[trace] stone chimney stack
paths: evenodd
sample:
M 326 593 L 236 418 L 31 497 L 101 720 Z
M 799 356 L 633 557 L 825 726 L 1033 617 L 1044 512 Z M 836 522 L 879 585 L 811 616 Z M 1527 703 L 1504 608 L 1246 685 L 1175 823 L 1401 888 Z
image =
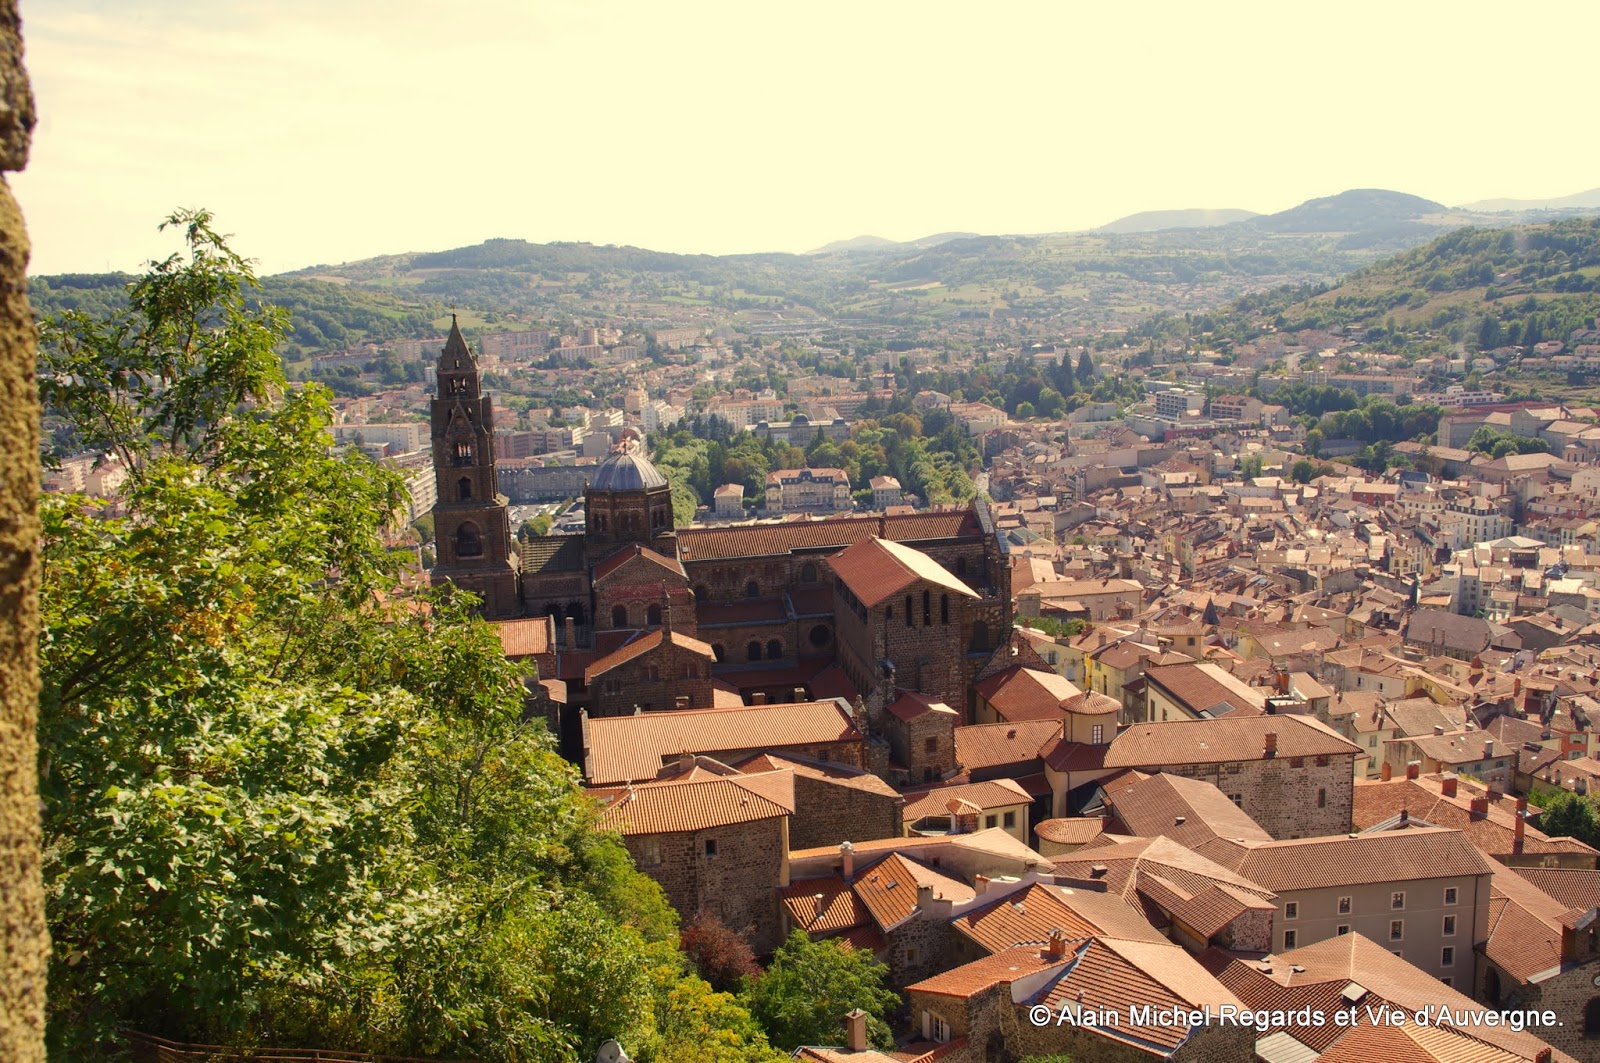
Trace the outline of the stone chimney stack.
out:
M 564 632 L 563 647 L 570 652 L 577 650 L 575 632 L 576 622 L 574 618 L 570 615 L 565 618 L 564 625 Z
M 1265 737 L 1264 756 L 1269 759 L 1277 757 L 1278 749 L 1278 734 L 1275 732 L 1266 732 Z
M 1044 955 L 1047 959 L 1053 961 L 1058 961 L 1064 958 L 1066 953 L 1066 941 L 1064 933 L 1059 929 L 1051 929 Z
M 1380 777 L 1382 781 L 1389 781 L 1392 779 L 1393 771 L 1391 763 L 1386 760 L 1381 766 L 1380 771 Z
M 1485 741 L 1483 745 L 1483 757 L 1485 760 L 1493 758 L 1495 754 L 1495 742 L 1491 739 Z
M 1444 797 L 1451 798 L 1456 798 L 1458 791 L 1458 776 L 1452 773 L 1447 773 L 1441 777 L 1441 792 Z
M 1470 808 L 1470 815 L 1473 820 L 1478 820 L 1486 818 L 1488 814 L 1489 802 L 1487 797 L 1475 797 L 1471 799 Z
M 855 871 L 853 846 L 851 842 L 845 840 L 839 846 L 842 863 L 842 877 L 847 882 L 853 881 Z
M 849 1051 L 859 1053 L 864 1052 L 868 1049 L 867 1032 L 867 1015 L 862 1009 L 858 1008 L 846 1013 L 845 1018 L 846 1046 Z
M 1406 779 L 1412 781 L 1417 780 L 1420 776 L 1420 761 L 1409 761 L 1406 766 Z
M 1527 797 L 1519 796 L 1516 801 L 1515 810 L 1514 833 L 1514 853 L 1519 854 L 1523 853 L 1525 842 L 1525 821 L 1527 813 Z
M 991 881 L 989 877 L 985 875 L 979 874 L 974 876 L 973 885 L 975 895 L 979 897 L 984 896 Z

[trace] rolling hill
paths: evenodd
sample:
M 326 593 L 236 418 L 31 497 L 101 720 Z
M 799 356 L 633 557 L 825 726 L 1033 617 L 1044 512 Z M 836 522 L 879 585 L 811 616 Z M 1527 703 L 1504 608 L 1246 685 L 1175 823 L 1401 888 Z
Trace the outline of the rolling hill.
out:
M 1183 209 L 1179 210 L 1145 211 L 1125 216 L 1093 230 L 1092 232 L 1122 234 L 1152 232 L 1176 229 L 1193 229 L 1217 227 L 1258 217 L 1256 212 L 1237 209 Z

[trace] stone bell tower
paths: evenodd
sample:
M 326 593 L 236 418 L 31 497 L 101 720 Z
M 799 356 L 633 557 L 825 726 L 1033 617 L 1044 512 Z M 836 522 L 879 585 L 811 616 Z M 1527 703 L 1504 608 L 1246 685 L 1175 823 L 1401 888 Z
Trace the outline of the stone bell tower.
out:
M 482 392 L 479 367 L 452 314 L 452 327 L 437 363 L 437 393 L 431 404 L 431 440 L 438 499 L 433 509 L 437 558 L 430 575 L 435 586 L 448 583 L 482 597 L 484 615 L 491 620 L 521 615 L 519 562 L 514 552 L 507 499 L 498 492 L 495 462 L 492 399 Z

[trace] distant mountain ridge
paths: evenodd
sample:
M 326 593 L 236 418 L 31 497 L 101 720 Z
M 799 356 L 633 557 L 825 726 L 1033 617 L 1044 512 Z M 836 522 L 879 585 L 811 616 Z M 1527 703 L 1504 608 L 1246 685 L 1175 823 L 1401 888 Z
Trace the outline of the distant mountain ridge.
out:
M 1124 216 L 1090 231 L 1117 234 L 1152 232 L 1176 229 L 1212 228 L 1247 220 L 1259 216 L 1257 212 L 1239 209 L 1219 209 L 1191 208 L 1189 209 L 1144 211 Z
M 1522 199 L 1500 198 L 1484 200 L 1464 205 L 1461 209 L 1484 212 L 1508 212 L 1575 209 L 1579 210 L 1600 209 L 1600 187 L 1568 196 L 1546 199 Z
M 923 250 L 956 240 L 972 238 L 982 234 L 967 232 L 944 232 L 909 241 L 895 241 L 872 235 L 864 235 L 832 242 L 806 253 L 812 255 L 839 253 L 909 250 Z
M 1353 189 L 1332 196 L 1313 199 L 1284 211 L 1235 223 L 1239 226 L 1275 233 L 1359 232 L 1416 222 L 1430 215 L 1444 215 L 1449 209 L 1442 204 L 1413 195 L 1382 189 Z

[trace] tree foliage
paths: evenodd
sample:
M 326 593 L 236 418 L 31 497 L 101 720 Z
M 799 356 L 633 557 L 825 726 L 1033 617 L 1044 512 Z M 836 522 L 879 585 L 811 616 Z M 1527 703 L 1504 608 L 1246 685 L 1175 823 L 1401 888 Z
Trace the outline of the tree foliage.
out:
M 676 919 L 656 884 L 638 874 L 617 837 L 595 830 L 595 810 L 544 728 L 523 714 L 524 674 L 508 661 L 469 597 L 403 592 L 385 542 L 403 496 L 399 478 L 359 457 L 328 454 L 328 394 L 314 387 L 287 391 L 278 370 L 260 359 L 282 326 L 280 316 L 248 305 L 249 274 L 201 214 L 190 217 L 191 259 L 156 264 L 120 319 L 50 323 L 45 360 L 64 372 L 46 385 L 59 412 L 94 430 L 138 469 L 116 511 L 78 496 L 44 500 L 40 729 L 45 868 L 52 939 L 50 1039 L 60 1058 L 111 1058 L 120 1024 L 184 1039 L 514 1060 L 571 1060 L 615 1036 L 640 1060 L 689 1060 L 707 1042 L 723 1061 L 772 1059 L 749 1013 L 693 976 L 676 945 Z M 122 372 L 106 397 L 66 368 L 92 366 L 97 354 Z
M 874 1046 L 887 1049 L 893 1042 L 884 1018 L 900 999 L 883 985 L 889 971 L 865 951 L 844 949 L 834 940 L 814 941 L 797 929 L 773 955 L 765 974 L 747 982 L 743 995 L 753 1016 L 765 1028 L 772 1044 L 790 1051 L 802 1045 L 829 1045 L 840 1043 L 844 1014 L 859 1007 L 867 1013 L 869 1038 Z

